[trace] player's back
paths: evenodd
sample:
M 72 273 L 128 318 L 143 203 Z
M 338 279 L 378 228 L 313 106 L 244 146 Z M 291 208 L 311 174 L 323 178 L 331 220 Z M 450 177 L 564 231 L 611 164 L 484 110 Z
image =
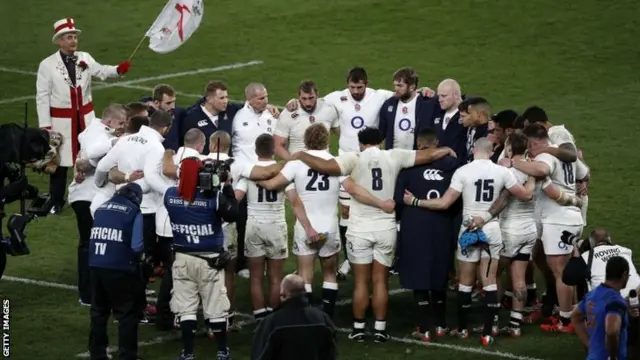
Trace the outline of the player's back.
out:
M 488 211 L 492 204 L 499 196 L 502 190 L 515 184 L 515 178 L 508 168 L 498 165 L 487 159 L 478 159 L 467 164 L 458 169 L 452 178 L 451 187 L 457 190 L 462 189 L 463 209 L 463 215 L 465 218 L 469 216 L 481 216 Z M 513 183 L 506 183 L 512 178 Z
M 247 215 L 254 218 L 260 222 L 285 222 L 284 192 L 277 190 L 268 190 L 260 186 L 253 181 L 243 178 L 238 184 L 239 189 L 246 187 L 247 209 Z M 277 163 L 273 160 L 268 161 L 257 161 L 254 165 L 261 166 L 268 166 Z
M 350 176 L 356 183 L 381 200 L 393 199 L 397 177 L 400 171 L 404 168 L 412 166 L 415 160 L 415 151 L 398 149 L 382 150 L 376 147 L 370 147 L 361 152 Z M 386 213 L 378 208 L 362 204 L 355 200 L 350 210 L 350 228 L 359 231 L 372 231 L 385 230 L 395 227 L 395 215 Z
M 564 143 L 572 143 L 575 147 L 575 139 L 573 136 L 564 125 L 556 125 L 548 128 L 548 136 L 551 143 L 555 145 L 560 145 Z
M 509 200 L 504 210 L 501 212 L 499 217 L 501 230 L 516 234 L 523 232 L 528 232 L 535 231 L 535 202 L 531 200 L 526 201 L 520 200 L 512 196 Z M 513 173 L 516 179 L 519 184 L 525 185 L 528 180 L 528 176 L 522 172 L 514 168 L 508 169 Z
M 321 232 L 328 231 L 334 232 L 338 227 L 337 208 L 340 186 L 340 181 L 338 177 L 330 176 L 318 172 L 310 168 L 304 163 L 300 162 L 296 169 L 294 181 L 296 191 L 304 206 L 308 218 L 312 225 L 316 230 Z M 334 157 L 327 150 L 309 150 L 305 152 L 323 159 L 331 159 Z
M 576 192 L 576 163 L 566 163 L 549 154 L 543 153 L 534 158 L 536 161 L 540 161 L 546 164 L 549 168 L 550 172 L 548 177 L 557 188 L 571 196 L 575 196 Z M 554 200 L 542 193 L 538 198 L 540 208 L 540 212 L 543 222 L 570 225 L 583 225 L 582 214 L 579 208 L 574 206 L 561 206 Z M 555 144 L 550 146 L 557 147 Z

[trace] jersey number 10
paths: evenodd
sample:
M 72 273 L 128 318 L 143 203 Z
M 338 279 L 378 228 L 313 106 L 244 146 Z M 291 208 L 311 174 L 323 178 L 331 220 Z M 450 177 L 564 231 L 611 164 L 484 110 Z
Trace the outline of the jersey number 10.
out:
M 480 179 L 473 184 L 476 186 L 476 191 L 475 202 L 492 202 L 494 198 L 494 179 L 488 179 L 484 180 Z
M 262 203 L 266 201 L 267 202 L 272 203 L 270 202 L 275 202 L 277 201 L 278 191 L 276 190 L 268 190 L 260 186 L 257 186 L 258 190 L 258 203 Z

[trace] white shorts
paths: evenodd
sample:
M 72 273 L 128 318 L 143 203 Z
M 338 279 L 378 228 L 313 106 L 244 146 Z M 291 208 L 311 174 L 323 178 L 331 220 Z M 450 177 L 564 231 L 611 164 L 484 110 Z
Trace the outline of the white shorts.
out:
M 465 262 L 470 262 L 474 263 L 478 262 L 483 258 L 499 259 L 503 245 L 501 233 L 498 221 L 492 221 L 485 225 L 483 229 L 489 243 L 489 249 L 490 255 L 486 250 L 476 247 L 472 247 L 463 251 L 458 244 L 457 248 L 457 260 Z M 467 227 L 461 227 L 459 234 L 460 237 Z
M 307 238 L 306 234 L 302 228 L 296 225 L 294 228 L 293 255 L 300 256 L 317 255 L 322 258 L 330 257 L 337 253 L 341 250 L 341 243 L 339 233 L 336 232 L 327 234 L 327 240 L 322 243 L 308 245 L 306 242 Z
M 214 270 L 208 265 L 206 260 L 180 253 L 176 253 L 172 268 L 173 287 L 170 305 L 172 312 L 178 316 L 196 315 L 201 300 L 205 319 L 209 320 L 222 319 L 227 317 L 230 307 L 230 302 L 227 296 L 227 291 L 225 285 L 225 280 L 224 270 Z
M 573 247 L 562 242 L 561 240 L 562 232 L 567 231 L 577 236 L 581 236 L 583 229 L 583 225 L 570 225 L 548 224 L 543 223 L 542 225 L 543 229 L 541 238 L 545 255 L 567 255 L 572 253 Z
M 520 235 L 515 235 L 508 232 L 503 231 L 501 232 L 503 243 L 503 247 L 500 256 L 508 258 L 512 258 L 519 254 L 529 255 L 529 259 L 530 257 L 537 238 L 537 234 L 534 232 L 528 234 Z
M 244 253 L 246 257 L 265 257 L 269 259 L 277 260 L 286 259 L 288 256 L 288 231 L 286 222 L 260 222 L 256 219 L 251 217 L 247 219 L 246 228 Z
M 223 226 L 224 242 L 224 246 L 227 251 L 231 253 L 232 258 L 237 258 L 237 236 L 238 238 L 237 232 L 236 223 L 224 223 Z
M 364 233 L 360 233 L 352 232 L 350 228 L 346 232 L 347 246 L 347 254 L 349 261 L 354 264 L 371 264 L 374 260 L 383 265 L 389 267 L 393 265 L 395 255 L 397 232 L 395 228 L 387 230 Z

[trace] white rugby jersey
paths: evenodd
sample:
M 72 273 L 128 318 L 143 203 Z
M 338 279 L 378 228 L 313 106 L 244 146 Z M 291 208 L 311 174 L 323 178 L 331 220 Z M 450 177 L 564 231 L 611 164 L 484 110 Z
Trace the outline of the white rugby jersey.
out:
M 360 153 L 348 152 L 335 158 L 341 170 L 342 175 L 351 177 L 357 184 L 361 186 L 374 196 L 382 200 L 393 199 L 394 195 L 397 176 L 402 169 L 415 166 L 416 151 L 412 150 L 398 149 L 382 150 L 377 147 L 369 147 Z M 381 231 L 396 228 L 395 213 L 388 214 L 378 208 L 362 204 L 353 198 L 350 209 L 349 224 L 350 231 L 361 232 Z
M 266 110 L 261 113 L 257 113 L 246 103 L 244 107 L 238 111 L 233 120 L 232 127 L 232 153 L 235 160 L 244 162 L 255 163 L 258 159 L 255 150 L 255 141 L 260 135 L 265 133 L 273 135 L 278 120 L 271 115 L 269 111 Z
M 524 235 L 534 233 L 536 232 L 535 215 L 535 203 L 533 200 L 525 201 L 520 200 L 512 196 L 509 200 L 504 210 L 501 212 L 499 217 L 501 230 L 514 235 Z M 524 185 L 528 180 L 528 175 L 514 168 L 508 168 L 514 175 L 518 183 Z
M 335 106 L 325 101 L 319 100 L 313 112 L 309 113 L 303 109 L 299 103 L 297 111 L 291 112 L 285 109 L 280 115 L 274 134 L 275 135 L 288 139 L 288 152 L 292 154 L 306 149 L 304 142 L 304 135 L 307 128 L 313 124 L 318 123 L 324 124 L 327 130 L 340 127 L 340 117 Z
M 517 180 L 514 174 L 508 168 L 498 165 L 487 159 L 477 159 L 461 167 L 455 171 L 450 184 L 451 188 L 462 194 L 463 204 L 463 217 L 467 218 L 471 216 L 482 216 L 487 212 L 493 203 L 499 196 L 503 189 L 512 187 L 517 184 Z
M 393 148 L 413 150 L 415 137 L 414 136 L 416 121 L 416 109 L 417 99 L 420 94 L 416 94 L 411 100 L 406 103 L 399 101 L 396 111 L 394 123 L 394 129 Z
M 571 143 L 577 150 L 577 146 L 575 142 L 575 139 L 571 133 L 566 129 L 564 125 L 556 125 L 548 128 L 548 135 L 550 143 L 554 145 L 559 146 L 565 143 Z M 575 163 L 576 171 L 576 178 L 577 180 L 585 178 L 589 174 L 589 169 L 586 165 L 582 160 L 578 159 Z
M 614 256 L 619 256 L 624 258 L 629 264 L 629 279 L 626 288 L 620 291 L 624 297 L 628 296 L 629 290 L 636 289 L 640 286 L 640 277 L 634 265 L 632 255 L 632 251 L 628 248 L 616 245 L 600 245 L 590 251 L 594 251 L 591 269 L 591 279 L 589 285 L 589 291 L 602 284 L 605 280 L 606 274 L 606 265 L 609 259 Z M 584 261 L 588 264 L 589 252 L 586 252 L 581 255 Z
M 259 186 L 254 182 L 244 177 L 238 181 L 235 189 L 244 192 L 247 200 L 247 215 L 256 219 L 261 222 L 285 222 L 285 216 L 284 193 L 278 190 L 268 190 Z M 263 166 L 267 166 L 277 163 L 273 160 L 268 161 L 259 161 L 254 165 Z M 245 166 L 247 170 L 243 170 L 244 174 L 250 173 L 251 166 Z
M 117 166 L 120 171 L 124 173 L 131 173 L 138 170 L 144 170 L 145 177 L 136 181 L 141 187 L 144 193 L 140 207 L 142 214 L 150 214 L 155 213 L 161 201 L 161 197 L 164 193 L 164 187 L 165 183 L 161 178 L 160 170 L 165 149 L 162 143 L 164 139 L 157 131 L 149 127 L 143 125 L 138 133 L 133 134 L 122 137 L 107 154 L 99 162 L 96 168 L 96 172 L 108 173 L 110 169 Z M 116 189 L 125 185 L 126 184 L 119 184 Z
M 311 225 L 316 231 L 321 232 L 336 233 L 338 230 L 337 206 L 340 187 L 340 178 L 319 173 L 298 160 L 286 163 L 281 173 L 287 180 L 293 182 L 296 191 L 305 208 L 306 213 Z M 314 156 L 324 159 L 329 159 L 334 158 L 328 151 L 308 150 L 306 152 Z M 296 221 L 296 226 L 300 223 Z
M 564 206 L 557 204 L 555 200 L 550 198 L 545 194 L 540 194 L 537 200 L 536 207 L 542 223 L 565 225 L 583 225 L 583 221 L 582 214 L 579 208 L 574 206 Z M 548 176 L 554 185 L 560 190 L 570 195 L 574 196 L 576 192 L 576 168 L 575 163 L 565 163 L 550 154 L 542 153 L 533 160 L 542 162 L 548 165 L 550 171 Z M 549 145 L 555 147 L 557 145 Z
M 359 152 L 359 142 L 357 136 L 359 131 L 366 127 L 379 127 L 379 113 L 382 106 L 386 100 L 395 95 L 390 90 L 366 88 L 364 97 L 360 102 L 353 99 L 348 89 L 333 92 L 325 96 L 323 100 L 335 106 L 340 116 L 340 130 L 339 149 L 343 152 Z

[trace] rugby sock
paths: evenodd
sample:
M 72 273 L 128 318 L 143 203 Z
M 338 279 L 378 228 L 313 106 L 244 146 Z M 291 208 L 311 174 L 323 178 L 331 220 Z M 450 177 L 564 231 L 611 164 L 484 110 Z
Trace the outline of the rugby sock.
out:
M 446 329 L 446 291 L 432 291 L 431 296 L 432 314 L 434 314 L 435 320 L 435 325 Z
M 458 329 L 463 330 L 468 328 L 468 313 L 471 307 L 472 300 L 471 299 L 471 293 L 474 287 L 460 284 L 458 286 Z
M 527 284 L 527 305 L 531 306 L 536 305 L 537 299 L 537 288 L 535 283 L 531 284 Z
M 183 346 L 183 351 L 185 355 L 190 355 L 194 354 L 194 347 L 195 335 L 197 327 L 197 319 L 192 319 L 194 320 L 188 319 L 190 320 L 181 320 L 180 325 L 181 332 L 182 336 Z
M 419 332 L 424 333 L 431 328 L 428 323 L 429 321 L 429 296 L 428 291 L 420 290 L 414 290 L 414 300 L 416 304 L 417 308 L 418 322 Z
M 265 318 L 269 313 L 267 309 L 268 308 L 262 308 L 264 309 L 254 310 L 253 312 L 256 322 L 258 322 Z
M 267 315 L 268 315 L 274 312 L 274 309 L 270 307 L 266 307 Z
M 310 284 L 305 284 L 304 286 L 305 288 L 306 296 L 308 300 L 309 304 L 313 304 L 313 292 L 312 285 Z
M 330 282 L 323 282 L 322 292 L 322 296 L 323 310 L 331 317 L 333 316 L 338 292 L 338 284 Z
M 496 284 L 484 286 L 485 295 L 484 299 L 486 308 L 486 312 L 483 332 L 483 336 L 491 336 L 492 332 L 492 329 L 499 312 L 500 306 L 498 302 L 498 289 Z
M 227 344 L 227 335 L 226 331 L 221 331 L 223 332 L 216 332 L 215 335 L 215 339 L 218 347 L 218 351 L 226 351 L 228 347 Z
M 523 319 L 523 315 L 521 311 L 513 310 L 510 313 L 510 319 L 509 326 L 512 328 L 519 328 L 521 325 Z
M 385 332 L 386 330 L 386 321 L 382 320 L 383 321 L 376 320 L 374 323 L 374 330 L 377 332 Z
M 560 318 L 560 320 L 563 326 L 568 326 L 571 322 L 571 312 L 567 312 L 561 311 L 559 312 Z
M 366 323 L 365 324 L 365 319 L 360 319 L 354 318 L 353 329 L 355 331 L 357 331 L 364 332 Z
M 543 316 L 548 317 L 553 315 L 554 307 L 557 301 L 557 294 L 556 289 L 555 282 L 549 284 L 545 296 L 543 296 L 542 306 L 541 309 Z

